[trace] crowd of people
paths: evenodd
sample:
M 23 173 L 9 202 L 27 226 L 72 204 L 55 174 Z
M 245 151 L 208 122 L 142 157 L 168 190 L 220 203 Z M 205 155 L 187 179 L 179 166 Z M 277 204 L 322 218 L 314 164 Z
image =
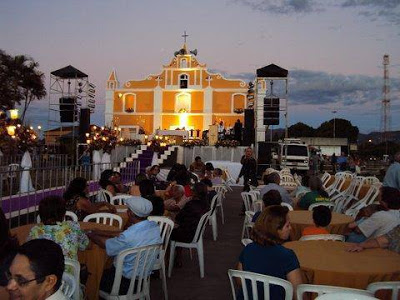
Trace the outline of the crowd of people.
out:
M 96 202 L 88 196 L 88 183 L 86 179 L 77 177 L 69 183 L 62 198 L 53 196 L 42 199 L 39 205 L 39 214 L 41 223 L 32 227 L 26 242 L 20 246 L 16 237 L 11 235 L 4 213 L 0 209 L 0 285 L 6 286 L 11 296 L 30 294 L 38 295 L 38 299 L 64 299 L 59 289 L 63 271 L 70 272 L 64 265 L 64 258 L 77 260 L 77 253 L 86 249 L 90 240 L 106 250 L 107 255 L 115 259 L 112 267 L 104 270 L 99 288 L 104 291 L 111 291 L 113 280 L 116 270 L 116 256 L 127 249 L 161 243 L 160 230 L 156 223 L 148 220 L 148 216 L 167 216 L 176 223 L 171 235 L 171 240 L 186 243 L 192 240 L 201 216 L 210 210 L 210 203 L 216 193 L 212 186 L 225 183 L 223 171 L 203 162 L 200 156 L 188 167 L 176 163 L 170 170 L 165 181 L 160 178 L 160 167 L 156 165 L 148 167 L 145 173 L 138 174 L 132 186 L 125 186 L 120 173 L 110 170 L 104 170 L 98 184 L 113 196 L 122 193 L 128 195 L 124 200 L 127 209 L 127 222 L 121 231 L 92 230 L 87 232 L 81 229 L 78 222 L 64 220 L 67 209 L 75 214 L 81 222 L 86 216 L 98 212 L 116 213 L 116 207 L 112 200 Z M 291 226 L 288 207 L 282 206 L 283 202 L 298 210 L 307 210 L 311 204 L 329 202 L 330 196 L 324 189 L 320 177 L 314 175 L 304 176 L 302 184 L 303 195 L 298 199 L 288 192 L 280 183 L 279 172 L 271 172 L 263 177 L 264 184 L 260 189 L 260 195 L 264 205 L 263 210 L 256 213 L 253 218 L 254 226 L 250 233 L 251 243 L 245 247 L 239 255 L 237 269 L 268 275 L 288 280 L 294 288 L 303 282 L 299 261 L 294 251 L 285 247 L 284 243 L 290 239 Z M 380 203 L 364 207 L 359 213 L 355 221 L 349 224 L 345 232 L 346 240 L 351 243 L 347 251 L 360 251 L 370 248 L 387 248 L 400 254 L 400 153 L 396 153 L 394 162 L 387 171 L 378 199 Z M 302 236 L 328 234 L 332 216 L 331 210 L 325 206 L 316 206 L 312 211 L 312 225 L 303 229 Z M 238 179 L 244 176 L 244 189 L 249 190 L 251 186 L 257 186 L 256 164 L 251 147 L 247 148 L 241 160 L 242 166 Z M 128 292 L 135 257 L 124 259 L 120 294 Z M 270 299 L 283 299 L 283 289 L 273 285 L 270 289 Z M 176 250 L 175 267 L 182 267 L 181 252 Z M 238 300 L 243 298 L 242 289 L 238 289 Z M 259 288 L 258 293 L 262 300 L 263 290 Z

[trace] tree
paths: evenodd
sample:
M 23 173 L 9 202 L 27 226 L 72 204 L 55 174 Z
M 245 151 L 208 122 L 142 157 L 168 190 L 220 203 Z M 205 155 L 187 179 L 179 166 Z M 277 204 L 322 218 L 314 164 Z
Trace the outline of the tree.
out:
M 299 122 L 293 125 L 288 128 L 288 132 L 290 137 L 310 137 L 314 136 L 315 132 L 315 129 L 312 127 L 308 125 L 301 122 Z
M 3 109 L 7 110 L 15 107 L 16 104 L 24 106 L 22 108 L 21 121 L 23 121 L 27 110 L 32 101 L 41 99 L 46 96 L 46 91 L 44 83 L 44 74 L 38 70 L 39 64 L 30 57 L 23 55 L 11 56 L 0 50 L 0 100 L 0 104 Z
M 321 137 L 328 137 L 333 138 L 335 130 L 335 137 L 340 138 L 348 138 L 352 142 L 356 142 L 359 132 L 358 126 L 353 126 L 350 121 L 343 119 L 337 118 L 339 119 L 332 119 L 321 124 L 316 130 L 316 136 Z

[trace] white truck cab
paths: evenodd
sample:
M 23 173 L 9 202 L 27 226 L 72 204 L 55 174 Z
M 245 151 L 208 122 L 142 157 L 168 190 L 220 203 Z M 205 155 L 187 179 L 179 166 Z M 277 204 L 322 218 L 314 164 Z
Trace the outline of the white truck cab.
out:
M 309 149 L 307 144 L 303 144 L 300 139 L 287 138 L 289 139 L 279 140 L 276 151 L 272 153 L 272 157 L 275 161 L 276 166 L 281 169 L 285 167 L 294 170 L 299 170 L 305 171 L 309 170 Z

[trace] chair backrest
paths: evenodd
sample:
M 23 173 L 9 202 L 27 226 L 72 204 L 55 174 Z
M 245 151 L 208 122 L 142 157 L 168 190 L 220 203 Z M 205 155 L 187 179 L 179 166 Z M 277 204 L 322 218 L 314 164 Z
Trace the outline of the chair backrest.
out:
M 288 208 L 290 210 L 288 211 L 293 211 L 294 210 L 292 206 L 290 204 L 283 202 L 282 201 L 281 206 L 284 206 Z
M 65 258 L 65 267 L 68 267 L 72 269 L 73 277 L 76 283 L 77 288 L 75 290 L 73 298 L 75 300 L 79 300 L 80 298 L 80 288 L 79 290 L 80 282 L 80 263 L 76 260 Z
M 75 292 L 79 287 L 76 282 L 75 278 L 70 274 L 66 272 L 64 272 L 62 278 L 62 283 L 60 288 L 63 293 L 68 299 L 72 299 L 74 295 Z
M 259 200 L 258 200 L 254 202 L 253 203 L 253 208 L 254 212 L 262 211 L 264 206 L 264 205 L 263 201 Z
M 279 171 L 280 175 L 291 175 L 291 172 L 289 168 L 283 168 L 283 169 Z
M 370 292 L 365 290 L 361 290 L 357 289 L 341 287 L 324 285 L 303 284 L 299 284 L 301 285 L 298 285 L 296 291 L 297 295 L 297 299 L 303 299 L 303 294 L 306 293 L 314 293 L 320 296 L 324 294 L 341 292 L 352 293 L 355 295 L 361 295 L 370 296 L 373 294 Z
M 236 300 L 236 291 L 235 282 L 236 280 L 241 282 L 241 287 L 243 291 L 244 299 L 249 299 L 249 293 L 248 288 L 251 288 L 252 299 L 257 300 L 259 299 L 258 294 L 257 283 L 263 284 L 264 298 L 262 299 L 270 299 L 270 290 L 269 292 L 270 285 L 277 285 L 283 287 L 285 291 L 285 300 L 291 300 L 293 296 L 293 289 L 292 284 L 288 281 L 278 278 L 266 275 L 251 272 L 228 269 L 228 274 L 230 281 L 232 291 L 233 299 Z
M 317 202 L 310 205 L 308 209 L 310 211 L 311 211 L 316 207 L 321 206 L 325 206 L 329 208 L 331 211 L 334 208 L 335 204 L 331 202 L 326 202 L 320 201 L 322 202 Z
M 213 187 L 216 192 L 221 194 L 223 198 L 224 197 L 225 199 L 225 195 L 227 191 L 227 189 L 225 185 L 225 184 L 221 185 L 214 185 Z
M 160 216 L 149 216 L 148 219 L 149 221 L 153 221 L 157 223 L 159 225 L 160 229 L 160 235 L 162 242 L 163 246 L 163 250 L 166 251 L 167 248 L 169 243 L 170 236 L 174 227 L 174 222 L 170 219 L 166 217 Z
M 317 234 L 315 235 L 310 235 L 302 236 L 300 239 L 300 241 L 317 240 L 327 240 L 340 241 L 344 242 L 345 241 L 345 237 L 343 235 L 331 234 Z
M 110 203 L 114 205 L 125 205 L 125 204 L 124 200 L 133 197 L 130 195 L 117 195 L 112 197 L 111 198 Z
M 64 219 L 64 221 L 67 220 L 67 216 L 71 221 L 78 222 L 78 218 L 76 214 L 70 211 L 66 211 Z M 38 224 L 41 223 L 41 219 L 39 213 L 36 218 Z
M 399 295 L 400 285 L 400 281 L 395 281 L 391 282 L 376 282 L 372 283 L 367 286 L 367 290 L 375 294 L 376 291 L 381 290 L 390 290 L 392 291 L 392 295 L 391 300 L 397 300 Z
M 97 194 L 97 202 L 110 202 L 113 196 L 111 192 L 108 191 L 101 188 L 100 188 Z
M 78 222 L 78 218 L 77 216 L 74 212 L 70 211 L 66 211 L 65 216 L 65 220 L 67 220 L 67 216 L 69 220 L 70 219 L 75 222 Z
M 253 242 L 254 241 L 248 238 L 245 238 L 241 240 L 241 241 L 243 245 L 243 246 L 247 246 L 249 244 Z
M 253 200 L 254 196 L 248 192 L 241 192 L 241 194 L 245 208 L 246 211 L 252 211 L 253 209 Z
M 364 178 L 364 183 L 366 184 L 368 184 L 372 185 L 376 183 L 380 183 L 379 179 L 374 176 L 369 176 Z
M 280 176 L 281 180 L 281 184 L 287 182 L 295 182 L 293 176 L 289 174 L 282 174 L 281 172 Z
M 253 198 L 254 199 L 261 200 L 261 197 L 260 190 L 254 189 L 256 190 L 252 190 L 248 192 L 251 194 L 252 194 Z
M 362 295 L 352 292 L 333 292 L 335 293 L 330 293 L 324 294 L 314 299 L 316 300 L 379 300 L 379 299 L 372 296 Z
M 245 211 L 245 213 L 246 223 L 248 224 L 252 223 L 252 218 L 254 217 L 255 213 L 254 211 Z
M 119 295 L 119 292 L 122 276 L 123 265 L 124 261 L 128 255 L 134 257 L 131 279 L 127 295 L 127 299 L 141 299 L 146 297 L 150 298 L 149 291 L 149 279 L 151 272 L 153 269 L 159 254 L 162 249 L 162 243 L 158 244 L 135 248 L 131 248 L 120 252 L 117 257 L 115 267 L 116 268 L 114 280 L 110 294 L 111 296 L 115 296 Z
M 212 216 L 216 213 L 216 209 L 218 202 L 218 198 L 222 197 L 222 195 L 218 193 L 212 198 L 210 206 L 210 217 Z
M 210 216 L 210 211 L 209 211 L 202 215 L 202 216 L 200 219 L 199 223 L 198 223 L 194 237 L 192 241 L 192 243 L 197 243 L 202 237 L 203 234 L 206 226 L 205 226 Z
M 83 222 L 90 222 L 91 220 L 95 220 L 96 223 L 103 224 L 107 225 L 114 226 L 114 221 L 116 221 L 118 222 L 118 226 L 121 230 L 122 229 L 122 225 L 123 223 L 122 218 L 118 215 L 110 213 L 95 213 L 87 216 L 83 219 Z

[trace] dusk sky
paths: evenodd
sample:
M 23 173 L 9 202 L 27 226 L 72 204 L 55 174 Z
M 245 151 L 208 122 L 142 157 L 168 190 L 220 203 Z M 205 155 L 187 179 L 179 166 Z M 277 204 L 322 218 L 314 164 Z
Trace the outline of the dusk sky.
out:
M 236 0 L 170 1 L 166 0 L 130 1 L 41 1 L 2 0 L 0 4 L 0 48 L 12 55 L 23 54 L 29 55 L 39 62 L 41 71 L 46 75 L 46 87 L 50 86 L 50 72 L 70 64 L 89 75 L 89 80 L 96 85 L 96 111 L 91 121 L 102 125 L 104 121 L 105 83 L 111 70 L 115 69 L 120 83 L 133 79 L 140 79 L 160 72 L 162 65 L 168 63 L 176 50 L 181 49 L 183 30 L 188 31 L 188 49 L 198 49 L 198 60 L 212 70 L 233 78 L 254 79 L 256 69 L 274 63 L 289 70 L 290 125 L 300 121 L 316 127 L 322 122 L 333 118 L 332 110 L 337 109 L 336 118 L 347 118 L 363 132 L 379 131 L 383 78 L 382 58 L 384 54 L 390 54 L 391 100 L 391 130 L 400 130 L 400 0 Z M 46 126 L 48 98 L 33 103 L 27 118 L 32 124 Z

